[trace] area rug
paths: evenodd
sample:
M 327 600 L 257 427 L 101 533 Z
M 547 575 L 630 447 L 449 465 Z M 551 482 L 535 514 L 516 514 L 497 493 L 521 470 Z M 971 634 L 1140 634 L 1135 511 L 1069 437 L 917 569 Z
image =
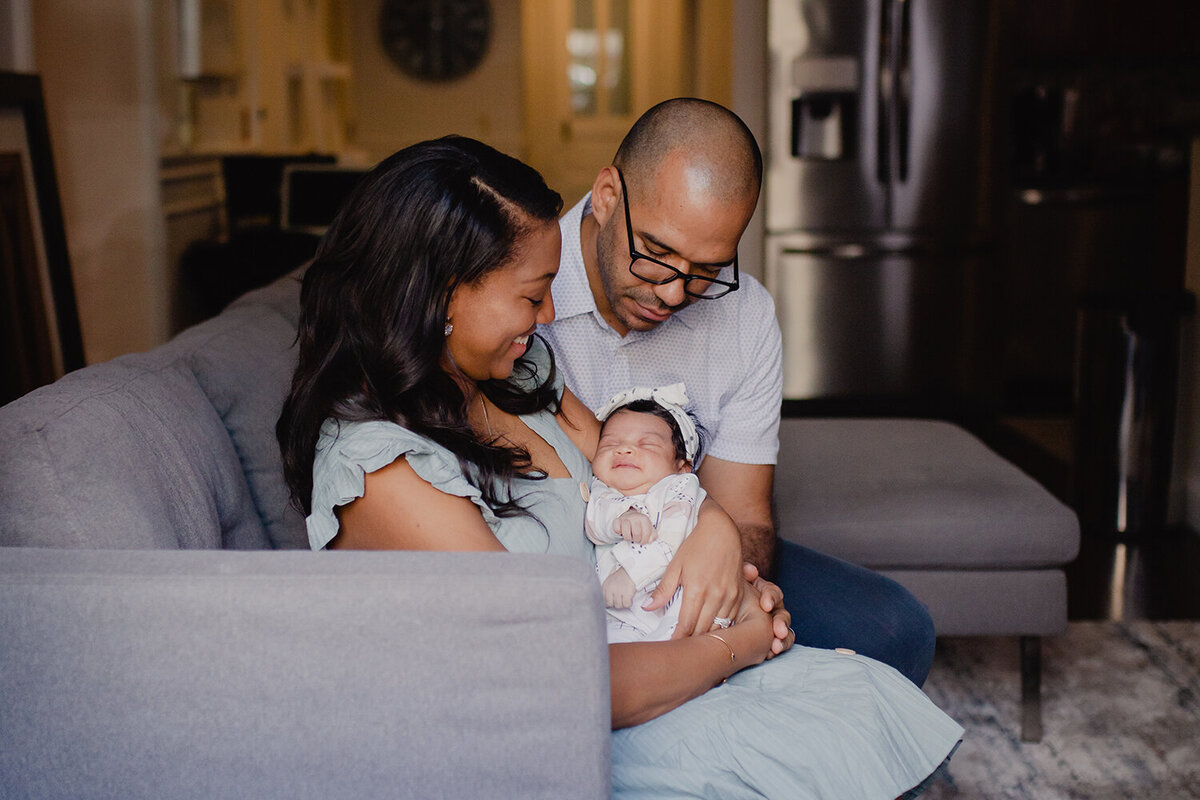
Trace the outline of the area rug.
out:
M 965 798 L 1052 800 L 1123 800 L 1127 798 L 1177 800 L 1200 798 L 1200 622 L 1098 622 L 1072 622 L 1066 635 L 1043 640 L 1043 703 L 1044 739 L 1037 745 L 1020 741 L 1018 646 L 1015 638 L 940 638 L 933 669 L 924 688 L 928 695 L 966 728 L 964 740 L 948 767 L 922 797 L 934 800 Z

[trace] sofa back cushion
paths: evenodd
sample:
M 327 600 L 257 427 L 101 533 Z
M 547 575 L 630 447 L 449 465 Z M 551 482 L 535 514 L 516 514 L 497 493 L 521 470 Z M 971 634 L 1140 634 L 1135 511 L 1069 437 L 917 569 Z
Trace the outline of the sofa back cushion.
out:
M 296 273 L 242 297 L 217 317 L 183 333 L 167 346 L 186 362 L 221 420 L 236 453 L 252 499 L 271 547 L 278 549 L 308 548 L 303 516 L 289 504 L 275 429 L 296 363 L 295 337 L 299 310 L 299 281 Z
M 0 544 L 10 546 L 110 548 L 256 548 L 268 546 L 232 443 L 221 421 L 190 370 L 161 348 L 79 370 L 0 409 Z

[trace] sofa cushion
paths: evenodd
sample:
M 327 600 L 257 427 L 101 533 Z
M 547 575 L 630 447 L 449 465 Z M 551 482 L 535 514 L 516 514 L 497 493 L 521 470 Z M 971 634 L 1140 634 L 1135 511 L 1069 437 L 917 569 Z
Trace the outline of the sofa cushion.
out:
M 74 798 L 610 798 L 610 700 L 602 599 L 591 565 L 569 557 L 489 553 L 53 552 L 21 548 L 0 559 L 0 781 L 3 797 Z
M 976 569 L 1059 567 L 1075 558 L 1078 547 L 1078 524 L 1074 513 L 1036 482 L 961 428 L 945 422 L 907 419 L 784 419 L 780 431 L 781 446 L 775 480 L 775 498 L 780 538 L 871 568 Z
M 271 546 L 278 549 L 308 548 L 303 516 L 289 504 L 275 429 L 296 363 L 295 335 L 299 304 L 299 282 L 291 275 L 265 288 L 252 292 L 235 302 L 220 315 L 184 332 L 167 346 L 185 359 L 220 417 L 233 444 L 260 519 Z
M 938 636 L 980 635 L 997 636 L 1050 636 L 1065 633 L 1068 623 L 1067 578 L 1061 569 L 1005 570 L 913 570 L 886 570 L 881 574 L 898 582 L 929 608 Z
M 120 358 L 80 370 L 0 408 L 0 544 L 51 547 L 118 548 L 255 548 L 267 545 L 231 442 L 218 416 L 190 373 L 160 350 Z

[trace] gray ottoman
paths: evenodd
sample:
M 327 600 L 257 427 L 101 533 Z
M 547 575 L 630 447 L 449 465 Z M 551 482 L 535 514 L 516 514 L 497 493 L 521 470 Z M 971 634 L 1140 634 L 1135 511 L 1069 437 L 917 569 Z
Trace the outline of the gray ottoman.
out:
M 1066 577 L 1063 569 L 1078 553 L 1079 529 L 1075 513 L 1028 476 L 958 426 L 938 421 L 902 419 L 819 419 L 791 418 L 782 420 L 774 493 L 780 542 L 792 542 L 878 571 L 903 585 L 928 607 L 938 635 L 1011 635 L 1020 637 L 1023 705 L 1022 735 L 1028 742 L 1041 739 L 1040 690 L 1040 636 L 1063 633 L 1067 623 Z

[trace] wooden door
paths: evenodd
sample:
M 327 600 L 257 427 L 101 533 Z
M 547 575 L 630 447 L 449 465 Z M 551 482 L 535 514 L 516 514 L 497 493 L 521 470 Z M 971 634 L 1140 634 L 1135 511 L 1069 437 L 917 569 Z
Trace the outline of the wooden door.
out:
M 522 37 L 525 109 L 524 114 L 525 157 L 563 197 L 568 207 L 589 190 L 598 170 L 610 162 L 623 136 L 641 113 L 659 101 L 687 93 L 692 81 L 689 68 L 690 52 L 688 32 L 692 22 L 691 4 L 682 0 L 522 0 Z

